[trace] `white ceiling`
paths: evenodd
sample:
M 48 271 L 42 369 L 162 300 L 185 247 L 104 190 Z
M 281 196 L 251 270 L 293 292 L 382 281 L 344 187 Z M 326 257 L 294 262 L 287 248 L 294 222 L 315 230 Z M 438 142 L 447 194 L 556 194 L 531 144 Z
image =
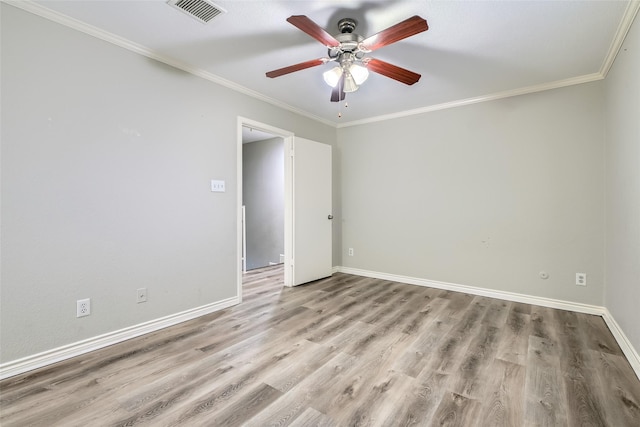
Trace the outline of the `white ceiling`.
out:
M 270 139 L 275 137 L 275 135 L 256 129 L 251 128 L 243 125 L 242 130 L 242 142 L 243 144 L 255 142 Z
M 606 71 L 610 58 L 630 22 L 629 16 L 638 9 L 625 1 L 426 1 L 405 0 L 387 1 L 278 1 L 218 0 L 214 2 L 228 11 L 206 25 L 167 5 L 165 0 L 109 1 L 90 0 L 56 1 L 40 0 L 28 7 L 37 9 L 42 6 L 122 38 L 120 44 L 133 46 L 144 53 L 164 58 L 175 65 L 200 72 L 214 80 L 311 116 L 340 125 L 472 99 L 545 88 L 568 79 L 566 83 L 599 79 Z M 264 72 L 327 55 L 327 48 L 286 21 L 290 15 L 305 15 L 332 34 L 337 34 L 337 21 L 348 16 L 360 22 L 355 32 L 366 37 L 416 14 L 428 20 L 429 30 L 375 51 L 369 55 L 422 74 L 421 80 L 411 87 L 374 73 L 357 92 L 347 95 L 348 108 L 329 101 L 331 89 L 323 82 L 322 73 L 333 65 L 327 64 L 273 79 L 267 78 Z

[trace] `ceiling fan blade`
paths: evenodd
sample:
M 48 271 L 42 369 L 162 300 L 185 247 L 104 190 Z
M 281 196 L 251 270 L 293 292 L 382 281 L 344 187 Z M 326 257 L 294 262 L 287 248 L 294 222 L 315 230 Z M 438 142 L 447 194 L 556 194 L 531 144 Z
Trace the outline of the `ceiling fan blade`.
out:
M 374 35 L 369 37 L 362 41 L 360 45 L 367 50 L 372 51 L 414 35 L 424 31 L 428 30 L 428 25 L 426 20 L 417 15 L 415 15 Z
M 273 78 L 288 74 L 294 72 L 324 64 L 326 60 L 322 58 L 320 59 L 316 59 L 296 64 L 267 72 L 266 75 L 268 77 Z
M 331 102 L 338 102 L 344 100 L 346 96 L 344 90 L 343 92 L 344 84 L 344 73 L 340 78 L 340 79 L 337 85 L 332 89 L 331 98 Z
M 411 85 L 419 81 L 421 75 L 378 59 L 371 58 L 366 63 L 367 68 L 372 71 L 385 76 L 406 84 Z
M 337 47 L 341 43 L 322 28 L 305 15 L 293 15 L 287 19 L 287 21 L 323 44 L 328 47 Z

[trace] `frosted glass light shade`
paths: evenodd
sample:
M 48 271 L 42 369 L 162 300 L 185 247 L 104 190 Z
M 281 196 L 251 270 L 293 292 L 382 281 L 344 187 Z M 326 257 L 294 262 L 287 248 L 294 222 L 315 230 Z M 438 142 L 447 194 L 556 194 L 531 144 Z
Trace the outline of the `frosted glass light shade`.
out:
M 353 92 L 358 90 L 360 84 L 361 84 L 369 77 L 369 72 L 366 67 L 356 64 L 352 64 L 345 68 L 338 66 L 333 68 L 323 73 L 324 80 L 329 86 L 334 87 L 339 84 L 341 78 L 344 74 L 344 88 L 342 88 L 344 92 Z
M 356 64 L 352 64 L 349 68 L 350 75 L 352 75 L 356 85 L 360 85 L 366 81 L 369 75 L 369 71 L 366 67 Z
M 323 76 L 324 80 L 329 86 L 334 87 L 337 85 L 342 75 L 343 71 L 341 67 L 335 67 L 330 70 L 323 73 Z
M 355 92 L 359 88 L 350 72 L 346 71 L 344 77 L 344 85 L 343 92 L 347 93 L 351 92 Z

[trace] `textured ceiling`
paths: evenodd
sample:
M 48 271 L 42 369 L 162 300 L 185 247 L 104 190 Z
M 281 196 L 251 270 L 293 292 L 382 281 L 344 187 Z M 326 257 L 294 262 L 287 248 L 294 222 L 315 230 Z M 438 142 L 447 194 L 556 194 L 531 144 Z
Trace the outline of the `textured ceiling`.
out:
M 621 33 L 620 24 L 633 8 L 625 1 L 302 1 L 215 1 L 228 12 L 205 25 L 166 4 L 165 0 L 129 1 L 38 1 L 35 8 L 44 7 L 117 36 L 157 56 L 168 58 L 180 66 L 200 70 L 218 80 L 272 102 L 339 125 L 481 97 L 527 90 L 522 88 L 553 86 L 557 81 L 586 81 L 601 78 L 609 55 Z M 347 95 L 348 109 L 341 103 L 329 103 L 330 89 L 323 81 L 322 73 L 333 65 L 328 64 L 272 79 L 265 77 L 267 71 L 327 55 L 326 47 L 285 21 L 290 15 L 306 15 L 330 33 L 337 34 L 337 20 L 348 16 L 360 22 L 355 32 L 366 37 L 416 14 L 428 20 L 430 30 L 372 52 L 372 56 L 422 74 L 421 80 L 412 87 L 374 73 L 358 91 Z

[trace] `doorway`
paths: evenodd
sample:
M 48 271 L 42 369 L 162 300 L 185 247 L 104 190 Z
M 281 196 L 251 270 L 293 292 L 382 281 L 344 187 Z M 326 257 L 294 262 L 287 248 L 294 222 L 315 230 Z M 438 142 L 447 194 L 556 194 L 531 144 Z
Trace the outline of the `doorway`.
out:
M 290 286 L 291 280 L 289 268 L 292 248 L 290 239 L 291 207 L 289 203 L 292 181 L 290 168 L 286 161 L 285 153 L 289 152 L 293 139 L 293 133 L 245 118 L 238 117 L 238 225 L 238 258 L 241 264 L 238 269 L 238 296 L 242 302 L 242 286 L 244 271 L 280 263 L 284 265 L 284 284 Z
M 284 182 L 284 245 L 283 282 L 285 286 L 291 287 L 330 276 L 332 272 L 332 200 L 331 191 L 332 185 L 331 146 L 326 144 L 298 137 L 294 139 L 293 133 L 244 118 L 239 116 L 237 130 L 237 180 L 238 184 L 237 215 L 237 285 L 239 302 L 242 302 L 243 230 L 243 190 L 243 153 L 242 134 L 244 127 L 272 135 L 283 140 Z
M 243 198 L 242 202 L 243 210 L 243 271 L 253 270 L 264 267 L 272 266 L 284 263 L 284 139 L 269 133 L 243 126 L 243 175 L 242 188 Z

